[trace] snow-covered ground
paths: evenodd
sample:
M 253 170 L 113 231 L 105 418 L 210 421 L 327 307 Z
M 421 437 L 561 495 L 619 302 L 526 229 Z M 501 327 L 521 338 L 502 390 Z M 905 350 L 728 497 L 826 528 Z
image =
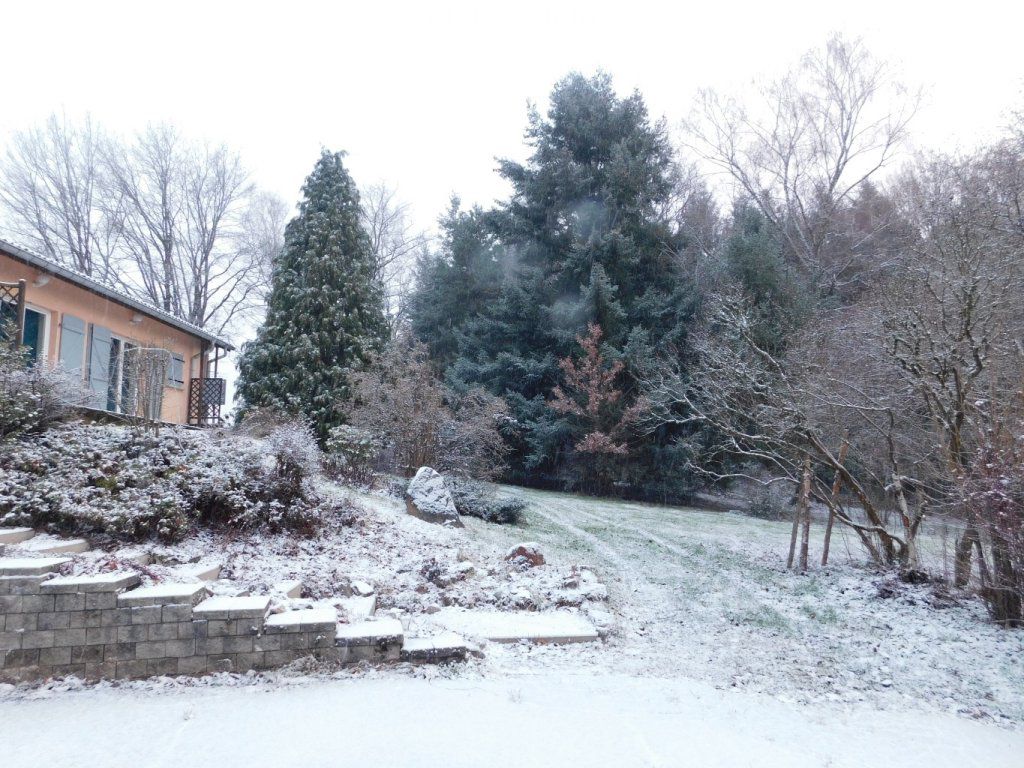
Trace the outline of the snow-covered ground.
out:
M 0 762 L 7 768 L 46 766 L 76 767 L 251 766 L 401 766 L 405 768 L 479 768 L 483 766 L 579 766 L 619 768 L 638 766 L 771 767 L 775 768 L 893 766 L 904 768 L 1020 768 L 1024 734 L 948 715 L 847 709 L 833 704 L 808 707 L 683 679 L 647 679 L 630 676 L 552 673 L 427 679 L 390 676 L 311 683 L 166 691 L 160 694 L 106 689 L 29 701 L 0 703 Z
M 889 711 L 934 710 L 1016 727 L 1024 724 L 1024 632 L 1002 629 L 990 623 L 978 599 L 955 599 L 930 585 L 909 585 L 864 569 L 855 540 L 838 531 L 832 545 L 832 565 L 801 575 L 784 569 L 791 524 L 758 520 L 742 515 L 581 498 L 572 495 L 522 491 L 531 502 L 525 521 L 529 534 L 547 549 L 552 560 L 590 563 L 608 588 L 616 625 L 603 645 L 536 651 L 511 649 L 489 654 L 489 664 L 514 667 L 539 654 L 561 669 L 589 667 L 641 676 L 683 676 L 719 686 L 771 694 L 791 701 L 863 703 Z M 502 544 L 523 533 L 470 521 L 474 534 Z M 811 563 L 820 560 L 820 528 L 812 531 Z M 924 543 L 937 567 L 941 541 L 934 536 Z
M 604 641 L 567 646 L 483 644 L 484 657 L 453 667 L 321 670 L 300 664 L 268 675 L 222 675 L 200 681 L 164 679 L 88 687 L 72 682 L 0 690 L 1 765 L 305 765 L 311 759 L 387 765 L 483 765 L 502 758 L 520 765 L 715 765 L 1022 765 L 1024 735 L 1024 634 L 991 626 L 979 601 L 948 596 L 928 585 L 906 585 L 861 569 L 854 541 L 833 540 L 834 565 L 801 576 L 784 570 L 790 525 L 726 513 L 667 508 L 523 490 L 530 504 L 520 526 L 498 526 L 467 518 L 465 530 L 438 527 L 406 516 L 399 500 L 358 495 L 359 515 L 310 541 L 284 536 L 199 536 L 156 551 L 165 563 L 149 569 L 154 578 L 173 574 L 173 561 L 221 559 L 229 578 L 216 588 L 262 590 L 283 579 L 301 578 L 317 599 L 336 597 L 341 586 L 360 579 L 375 585 L 383 610 L 402 615 L 412 635 L 439 631 L 446 615 L 461 608 L 560 610 L 584 616 L 603 628 Z M 510 545 L 537 540 L 549 564 L 520 572 L 501 558 Z M 78 568 L 99 568 L 107 556 L 91 553 L 76 558 Z M 930 557 L 941 556 L 941 536 L 931 533 Z

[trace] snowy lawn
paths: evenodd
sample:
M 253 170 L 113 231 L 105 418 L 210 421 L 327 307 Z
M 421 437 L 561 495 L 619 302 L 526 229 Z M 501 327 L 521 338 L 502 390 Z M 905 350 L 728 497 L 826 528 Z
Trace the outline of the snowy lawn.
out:
M 983 606 L 977 599 L 951 599 L 929 585 L 907 585 L 862 568 L 854 539 L 845 544 L 841 530 L 833 540 L 833 565 L 800 576 L 784 569 L 791 524 L 763 521 L 737 514 L 655 506 L 523 490 L 530 503 L 520 530 L 467 521 L 474 534 L 503 546 L 525 536 L 540 541 L 552 560 L 592 565 L 611 593 L 609 606 L 616 616 L 612 632 L 603 645 L 534 650 L 490 648 L 487 661 L 498 668 L 541 662 L 561 668 L 590 668 L 642 676 L 687 677 L 719 686 L 768 693 L 790 701 L 867 703 L 886 710 L 933 709 L 1012 726 L 1024 724 L 1024 632 L 1004 630 L 989 623 Z M 934 558 L 942 551 L 938 532 L 927 543 Z M 820 558 L 820 527 L 810 559 Z

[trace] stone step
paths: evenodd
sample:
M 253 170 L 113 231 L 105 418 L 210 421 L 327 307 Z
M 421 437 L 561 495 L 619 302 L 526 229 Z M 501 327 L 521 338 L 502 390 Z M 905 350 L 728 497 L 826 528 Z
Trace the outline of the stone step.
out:
M 0 576 L 26 576 L 41 575 L 51 573 L 71 560 L 67 558 L 0 558 Z
M 300 598 L 302 593 L 303 585 L 300 580 L 287 580 L 275 584 L 272 591 L 285 597 L 292 598 Z
M 130 607 L 160 605 L 198 605 L 207 595 L 206 586 L 202 583 L 165 583 L 139 588 L 125 593 L 119 596 L 118 603 L 120 607 Z
M 404 632 L 401 622 L 395 618 L 338 625 L 335 635 L 335 646 L 340 649 L 340 659 L 344 664 L 365 661 L 377 663 L 398 661 L 404 640 Z
M 436 663 L 452 660 L 465 660 L 469 650 L 467 641 L 461 636 L 453 632 L 443 632 L 435 636 L 406 638 L 401 651 L 401 660 L 416 663 Z
M 283 612 L 271 615 L 265 620 L 264 629 L 268 634 L 281 633 L 316 632 L 336 632 L 337 614 L 332 608 L 310 608 Z
M 401 622 L 396 619 L 380 619 L 339 625 L 336 634 L 336 645 L 343 646 L 353 646 L 374 645 L 382 642 L 393 641 L 402 642 L 404 638 L 404 632 Z
M 363 621 L 373 616 L 376 608 L 376 595 L 371 595 L 366 597 L 355 596 L 341 599 L 337 601 L 344 613 L 347 620 L 351 623 Z
M 143 550 L 138 550 L 134 551 L 120 552 L 115 553 L 117 559 L 123 562 L 131 563 L 143 567 L 150 566 L 153 562 L 153 558 L 151 553 Z
M 247 618 L 263 618 L 269 609 L 271 600 L 269 596 L 255 596 L 233 597 L 217 596 L 205 600 L 197 605 L 193 610 L 193 615 L 195 619 L 223 620 Z
M 222 564 L 218 563 L 208 564 L 192 564 L 175 569 L 182 579 L 195 579 L 201 581 L 215 581 L 219 578 L 222 568 Z
M 35 536 L 35 532 L 32 528 L 26 527 L 13 527 L 11 528 L 0 528 L 0 544 L 18 544 L 28 540 Z
M 27 541 L 22 547 L 23 550 L 40 554 L 52 555 L 61 554 L 75 554 L 85 552 L 90 549 L 89 543 L 84 539 L 78 538 L 66 539 L 40 538 Z
M 482 638 L 495 642 L 509 643 L 523 641 L 558 644 L 595 641 L 599 639 L 598 631 L 589 621 L 576 614 L 565 612 L 521 612 L 473 611 L 457 608 L 445 608 L 432 616 L 432 620 L 448 629 L 472 637 Z
M 115 592 L 127 589 L 138 584 L 141 580 L 137 574 L 130 572 L 112 572 L 91 575 L 56 577 L 41 583 L 41 592 L 45 594 L 59 593 L 63 594 L 101 592 Z

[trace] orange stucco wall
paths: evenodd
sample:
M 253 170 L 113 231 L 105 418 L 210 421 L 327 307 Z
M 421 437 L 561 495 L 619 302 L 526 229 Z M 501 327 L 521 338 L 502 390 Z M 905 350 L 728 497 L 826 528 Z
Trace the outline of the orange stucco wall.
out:
M 60 324 L 65 313 L 90 323 L 108 328 L 115 337 L 143 346 L 165 348 L 184 357 L 184 387 L 165 387 L 162 405 L 162 419 L 168 423 L 187 423 L 188 380 L 192 377 L 200 377 L 201 355 L 201 340 L 152 317 L 147 316 L 54 275 L 45 274 L 50 280 L 40 287 L 35 284 L 43 274 L 40 270 L 10 257 L 0 251 L 0 282 L 13 282 L 24 278 L 27 282 L 26 300 L 28 308 L 43 312 L 47 318 L 47 330 L 46 358 L 54 364 L 59 360 Z

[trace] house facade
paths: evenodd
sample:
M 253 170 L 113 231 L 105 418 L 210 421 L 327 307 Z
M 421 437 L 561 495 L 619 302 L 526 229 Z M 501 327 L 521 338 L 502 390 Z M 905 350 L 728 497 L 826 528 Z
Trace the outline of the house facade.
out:
M 169 423 L 208 426 L 220 423 L 220 409 L 224 403 L 225 381 L 217 376 L 218 362 L 234 347 L 227 341 L 73 270 L 61 266 L 13 244 L 0 240 L 0 318 L 14 328 L 31 359 L 59 366 L 80 378 L 90 394 L 90 408 L 115 413 L 129 413 Z

